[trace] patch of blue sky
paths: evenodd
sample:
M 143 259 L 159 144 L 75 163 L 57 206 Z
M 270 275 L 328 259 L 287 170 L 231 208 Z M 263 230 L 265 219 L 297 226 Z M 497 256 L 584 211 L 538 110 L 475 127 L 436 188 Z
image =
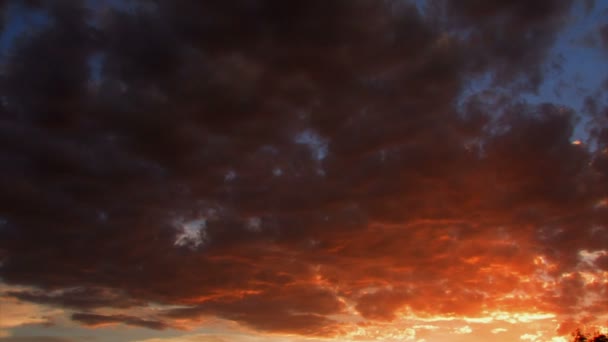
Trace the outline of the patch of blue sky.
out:
M 573 135 L 573 139 L 585 141 L 589 140 L 587 128 L 591 118 L 584 110 L 585 97 L 593 95 L 601 88 L 601 84 L 608 76 L 608 63 L 606 63 L 606 52 L 596 46 L 590 46 L 582 42 L 585 37 L 592 37 L 598 34 L 598 30 L 601 24 L 606 23 L 605 14 L 608 9 L 608 2 L 602 1 L 596 2 L 595 8 L 590 12 L 586 14 L 583 1 L 575 2 L 571 15 L 571 22 L 559 33 L 557 41 L 550 53 L 549 64 L 553 60 L 559 59 L 561 66 L 558 71 L 547 72 L 543 83 L 536 94 L 528 93 L 523 96 L 526 101 L 533 104 L 547 102 L 563 105 L 571 108 L 578 112 L 580 118 Z
M 303 144 L 308 146 L 312 155 L 315 160 L 320 161 L 326 157 L 328 153 L 328 144 L 326 140 L 313 130 L 306 130 L 296 135 L 294 141 L 299 144 Z
M 103 53 L 98 52 L 91 55 L 88 60 L 89 75 L 90 81 L 94 86 L 100 83 L 102 78 L 102 73 L 104 58 L 105 57 Z
M 22 4 L 18 2 L 11 2 L 8 6 L 7 10 L 5 14 L 6 20 L 4 31 L 0 35 L 0 55 L 6 56 L 15 42 L 15 39 L 22 35 L 42 28 L 52 22 L 49 16 L 44 10 L 27 8 Z
M 545 74 L 542 82 L 537 92 L 527 92 L 520 94 L 519 100 L 531 104 L 551 103 L 571 108 L 578 114 L 578 119 L 572 138 L 574 140 L 590 141 L 588 128 L 591 118 L 589 114 L 584 111 L 584 102 L 586 97 L 595 95 L 608 76 L 608 63 L 606 63 L 607 52 L 595 46 L 584 44 L 583 38 L 597 36 L 599 27 L 606 22 L 605 14 L 608 10 L 608 2 L 603 1 L 597 2 L 595 8 L 587 13 L 584 4 L 581 0 L 573 6 L 569 21 L 562 31 L 558 32 L 557 40 L 549 53 L 544 68 Z M 497 95 L 506 94 L 507 90 L 492 83 L 492 75 L 488 73 L 470 81 L 459 98 L 457 105 L 462 106 L 464 102 L 469 96 L 488 90 Z

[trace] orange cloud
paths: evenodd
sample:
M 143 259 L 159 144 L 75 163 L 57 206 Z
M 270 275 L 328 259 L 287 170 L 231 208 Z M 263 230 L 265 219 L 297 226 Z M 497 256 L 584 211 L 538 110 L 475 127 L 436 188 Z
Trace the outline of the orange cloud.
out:
M 584 144 L 573 140 L 579 113 L 558 103 L 528 104 L 522 94 L 536 91 L 542 82 L 548 56 L 574 0 L 430 1 L 424 10 L 409 2 L 295 0 L 216 2 L 178 1 L 133 2 L 133 11 L 115 10 L 97 13 L 83 2 L 28 2 L 22 9 L 43 11 L 53 23 L 19 42 L 4 60 L 0 88 L 0 278 L 8 284 L 30 286 L 5 291 L 8 310 L 14 315 L 4 327 L 46 322 L 40 307 L 56 307 L 77 323 L 92 327 L 118 324 L 155 329 L 194 329 L 213 319 L 231 322 L 245 330 L 275 336 L 327 338 L 418 340 L 433 334 L 463 339 L 468 335 L 514 337 L 532 341 L 550 338 L 549 331 L 559 324 L 558 335 L 579 324 L 602 325 L 607 314 L 608 224 L 608 122 L 601 95 L 594 96 L 593 128 Z M 492 88 L 469 95 L 470 84 L 489 77 Z M 543 330 L 522 331 L 511 325 L 543 325 Z

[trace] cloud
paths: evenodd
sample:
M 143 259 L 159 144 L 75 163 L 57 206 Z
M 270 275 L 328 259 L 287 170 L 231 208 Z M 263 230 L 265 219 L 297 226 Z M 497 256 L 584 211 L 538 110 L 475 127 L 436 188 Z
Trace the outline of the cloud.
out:
M 177 319 L 186 319 L 214 315 L 235 321 L 262 331 L 270 331 L 288 333 L 296 332 L 307 335 L 322 335 L 334 333 L 339 329 L 338 324 L 325 316 L 341 313 L 344 307 L 343 303 L 338 300 L 334 294 L 325 289 L 312 286 L 287 286 L 280 289 L 276 288 L 271 292 L 263 292 L 230 299 L 222 298 L 206 300 L 196 306 L 169 310 L 164 313 L 165 317 Z
M 61 337 L 39 336 L 20 336 L 18 337 L 1 337 L 0 342 L 75 342 L 75 340 L 68 338 Z
M 71 315 L 72 320 L 79 322 L 87 326 L 101 326 L 111 324 L 121 323 L 127 325 L 158 330 L 162 330 L 168 327 L 166 323 L 154 320 L 148 320 L 126 315 L 103 315 L 87 313 L 75 313 Z
M 256 1 L 214 2 L 141 0 L 130 11 L 110 7 L 101 12 L 80 1 L 60 2 L 42 1 L 39 8 L 52 18 L 48 27 L 16 41 L 2 62 L 0 124 L 0 276 L 4 282 L 35 287 L 7 293 L 18 300 L 74 310 L 72 320 L 84 325 L 123 324 L 154 329 L 200 324 L 208 317 L 222 318 L 256 331 L 311 336 L 340 336 L 353 329 L 355 319 L 380 325 L 411 313 L 421 317 L 485 317 L 494 312 L 531 312 L 573 316 L 582 312 L 607 313 L 599 296 L 606 286 L 604 257 L 591 264 L 580 261 L 580 251 L 601 252 L 608 245 L 607 208 L 596 205 L 608 195 L 607 128 L 599 100 L 592 146 L 571 144 L 579 113 L 558 104 L 527 104 L 519 95 L 536 90 L 543 79 L 547 56 L 569 12 L 572 1 L 459 1 L 430 1 L 423 10 L 405 2 L 335 1 Z M 486 93 L 464 96 L 474 80 L 488 75 L 503 91 L 499 97 Z M 164 308 L 142 318 L 134 312 L 154 302 Z
M 86 288 L 71 288 L 54 291 L 26 290 L 7 291 L 6 295 L 16 298 L 22 301 L 27 301 L 42 304 L 62 306 L 67 308 L 88 309 L 103 307 L 109 307 L 126 308 L 142 304 L 144 303 L 136 301 L 122 293 L 109 289 L 90 287 Z
M 539 339 L 542 335 L 542 333 L 538 332 L 540 333 L 532 334 L 524 334 L 520 336 L 520 339 L 523 340 L 535 341 Z
M 406 293 L 398 291 L 391 291 L 381 290 L 371 293 L 363 294 L 357 301 L 356 309 L 362 316 L 369 319 L 388 320 L 393 320 L 395 317 L 395 311 L 406 304 L 411 297 Z
M 138 342 L 187 342 L 191 341 L 196 342 L 225 342 L 229 341 L 220 337 L 204 335 L 189 335 L 187 336 L 182 336 L 174 338 L 155 338 L 137 341 Z
M 473 331 L 470 326 L 461 326 L 463 327 L 456 328 L 454 329 L 454 333 L 457 334 L 471 334 Z
M 51 308 L 30 303 L 17 300 L 3 295 L 0 301 L 0 306 L 2 309 L 2 318 L 0 321 L 0 329 L 6 330 L 17 327 L 32 324 L 51 324 L 54 317 L 60 316 L 63 312 L 61 309 Z
M 311 338 L 301 339 L 294 336 L 284 337 L 280 335 L 269 335 L 261 336 L 253 334 L 221 334 L 217 335 L 213 334 L 190 334 L 176 337 L 159 338 L 155 338 L 133 341 L 136 342 L 226 342 L 230 341 L 239 342 L 249 342 L 272 341 L 292 341 L 296 342 L 313 341 L 322 341 Z
M 0 4 L 0 33 L 4 29 L 6 17 L 6 10 L 7 4 L 6 2 L 2 2 L 4 3 Z
M 604 25 L 599 29 L 599 31 L 600 37 L 604 46 L 607 47 L 608 47 L 608 24 Z

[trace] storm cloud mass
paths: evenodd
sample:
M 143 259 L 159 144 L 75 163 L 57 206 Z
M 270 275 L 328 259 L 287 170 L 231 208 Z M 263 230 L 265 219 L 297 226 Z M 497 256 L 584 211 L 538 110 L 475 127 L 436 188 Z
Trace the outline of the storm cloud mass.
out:
M 87 326 L 116 322 L 155 329 L 192 327 L 209 317 L 228 320 L 255 331 L 331 337 L 347 335 L 355 325 L 390 322 L 403 315 L 476 317 L 489 312 L 549 312 L 579 323 L 608 315 L 608 112 L 604 87 L 588 98 L 588 140 L 574 142 L 574 132 L 581 119 L 579 109 L 551 103 L 528 103 L 523 94 L 536 92 L 546 74 L 559 67 L 548 54 L 567 19 L 573 1 L 547 0 L 428 1 L 421 5 L 404 1 L 340 0 L 131 1 L 120 7 L 75 1 L 10 1 L 1 2 L 0 14 L 12 6 L 43 13 L 47 20 L 17 37 L 3 57 L 0 84 L 0 277 L 4 283 L 25 288 L 4 293 L 20 300 L 72 310 L 71 319 Z M 153 303 L 160 309 L 137 316 L 137 311 Z M 472 92 L 483 78 L 489 79 L 487 88 Z M 598 33 L 606 41 L 605 26 Z

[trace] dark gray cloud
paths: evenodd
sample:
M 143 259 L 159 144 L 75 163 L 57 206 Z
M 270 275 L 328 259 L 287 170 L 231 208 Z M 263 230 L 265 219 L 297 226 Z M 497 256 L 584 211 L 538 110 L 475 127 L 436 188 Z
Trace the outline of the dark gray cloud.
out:
M 68 338 L 60 337 L 35 336 L 22 336 L 16 337 L 1 337 L 0 340 L 2 342 L 76 342 L 76 340 Z
M 87 313 L 75 313 L 71 315 L 72 320 L 82 323 L 87 326 L 99 326 L 107 324 L 112 324 L 121 323 L 127 325 L 152 329 L 158 330 L 162 330 L 168 327 L 166 323 L 155 320 L 148 320 L 136 317 L 125 315 L 103 315 Z
M 606 24 L 599 28 L 599 34 L 604 47 L 608 47 L 608 24 Z
M 27 290 L 17 291 L 7 291 L 4 295 L 27 301 L 43 304 L 60 306 L 79 309 L 91 309 L 103 307 L 109 307 L 126 308 L 144 304 L 143 302 L 137 301 L 123 293 L 114 290 L 92 287 L 82 287 L 80 288 L 72 288 L 54 292 L 44 291 L 31 291 Z
M 161 329 L 171 326 L 170 320 L 211 316 L 228 319 L 259 330 L 314 335 L 337 335 L 342 328 L 332 315 L 345 313 L 346 300 L 367 320 L 389 320 L 404 306 L 422 314 L 473 314 L 487 308 L 515 310 L 528 305 L 570 315 L 599 306 L 582 307 L 584 291 L 600 291 L 575 278 L 559 278 L 556 289 L 538 290 L 538 295 L 526 302 L 498 300 L 523 285 L 521 277 L 536 275 L 538 255 L 555 264 L 554 275 L 578 271 L 581 250 L 602 250 L 608 243 L 606 206 L 600 203 L 607 195 L 606 121 L 599 101 L 594 135 L 598 150 L 570 143 L 578 113 L 554 104 L 528 105 L 517 95 L 536 89 L 543 79 L 543 64 L 568 12 L 572 1 L 429 1 L 423 12 L 411 4 L 360 0 L 314 1 L 244 1 L 217 2 L 141 0 L 130 10 L 105 8 L 102 12 L 78 1 L 42 1 L 36 4 L 52 18 L 47 28 L 17 41 L 5 59 L 0 81 L 2 108 L 0 119 L 0 276 L 5 283 L 34 286 L 37 290 L 8 293 L 22 300 L 77 309 L 72 319 L 86 325 L 117 323 Z M 151 302 L 186 307 L 159 313 L 160 319 L 97 314 L 94 309 L 136 307 Z M 487 74 L 507 90 L 499 102 L 483 95 L 460 99 L 472 78 Z M 492 278 L 477 263 L 502 265 L 513 273 L 496 271 Z

